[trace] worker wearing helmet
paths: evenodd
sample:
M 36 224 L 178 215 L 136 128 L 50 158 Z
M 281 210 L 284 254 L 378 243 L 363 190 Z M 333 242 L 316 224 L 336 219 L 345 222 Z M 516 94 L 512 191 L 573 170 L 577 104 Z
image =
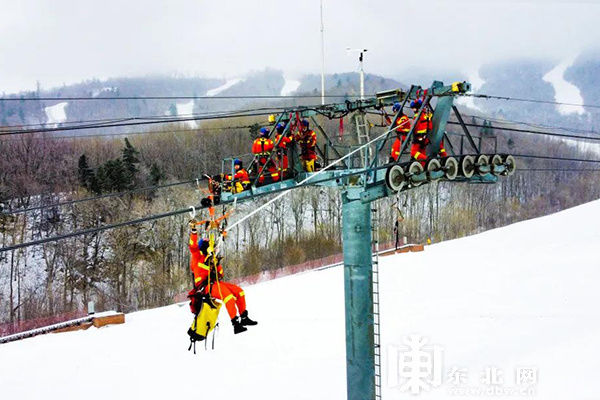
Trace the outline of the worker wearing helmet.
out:
M 309 128 L 309 122 L 304 119 L 301 122 L 299 132 L 296 133 L 295 139 L 300 148 L 300 158 L 305 171 L 308 172 L 314 172 L 315 168 L 315 161 L 317 158 L 316 151 L 317 137 L 315 132 Z
M 411 158 L 418 161 L 424 162 L 427 158 L 427 153 L 426 148 L 429 141 L 427 134 L 432 128 L 432 113 L 425 109 L 421 112 L 419 117 L 419 113 L 422 108 L 423 104 L 421 99 L 411 101 L 410 106 L 414 114 L 413 121 L 416 125 L 413 134 L 413 142 L 411 148 Z
M 233 163 L 234 169 L 234 173 L 233 177 L 229 174 L 225 175 L 225 179 L 226 179 L 232 182 L 231 189 L 232 193 L 239 193 L 247 189 L 250 183 L 249 175 L 247 171 L 243 166 L 242 161 L 236 158 Z
M 189 222 L 190 230 L 189 249 L 191 254 L 190 261 L 190 267 L 194 275 L 194 283 L 196 291 L 205 295 L 209 295 L 214 298 L 219 299 L 224 303 L 231 319 L 235 334 L 243 332 L 247 330 L 244 326 L 257 325 L 257 322 L 250 319 L 246 307 L 245 293 L 240 287 L 232 283 L 223 281 L 224 276 L 224 272 L 220 262 L 221 258 L 214 254 L 214 250 L 211 246 L 209 240 L 198 238 L 197 226 L 198 222 L 194 219 Z
M 396 133 L 396 138 L 392 146 L 390 157 L 390 162 L 398 161 L 400 156 L 400 152 L 402 145 L 406 140 L 406 138 L 411 128 L 411 124 L 410 120 L 401 110 L 402 106 L 398 102 L 394 104 L 392 109 L 394 113 L 400 112 L 400 114 L 396 121 L 396 125 L 394 129 Z
M 287 152 L 289 147 L 293 141 L 293 135 L 290 133 L 284 136 L 285 126 L 283 123 L 278 123 L 276 127 L 277 134 L 274 141 L 277 148 L 277 158 L 279 169 L 285 174 L 289 166 L 288 157 Z
M 258 178 L 258 183 L 263 184 L 279 181 L 281 175 L 273 159 L 269 160 L 270 155 L 274 148 L 274 143 L 269 137 L 270 132 L 268 128 L 261 128 L 259 132 L 259 136 L 253 143 L 252 151 L 258 166 L 258 171 L 263 171 Z
M 259 165 L 264 165 L 267 161 L 270 154 L 274 147 L 273 141 L 269 137 L 270 132 L 268 128 L 262 127 L 259 133 L 259 137 L 253 142 L 252 151 Z

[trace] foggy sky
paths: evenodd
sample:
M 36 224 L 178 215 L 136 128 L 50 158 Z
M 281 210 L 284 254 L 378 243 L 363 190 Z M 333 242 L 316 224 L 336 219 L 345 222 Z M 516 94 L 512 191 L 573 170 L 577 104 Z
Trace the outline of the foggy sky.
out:
M 85 79 L 158 74 L 193 76 L 234 77 L 267 67 L 284 70 L 293 77 L 303 73 L 320 71 L 319 0 L 163 0 L 0 0 L 0 93 L 34 88 L 37 80 L 46 88 Z M 347 46 L 368 48 L 365 67 L 367 71 L 401 79 L 403 70 L 411 69 L 475 71 L 480 64 L 513 58 L 544 57 L 558 62 L 600 43 L 600 1 L 518 0 L 453 0 L 445 1 L 399 0 L 395 1 L 339 0 L 324 0 L 326 55 L 326 72 L 357 71 L 356 57 L 345 52 Z

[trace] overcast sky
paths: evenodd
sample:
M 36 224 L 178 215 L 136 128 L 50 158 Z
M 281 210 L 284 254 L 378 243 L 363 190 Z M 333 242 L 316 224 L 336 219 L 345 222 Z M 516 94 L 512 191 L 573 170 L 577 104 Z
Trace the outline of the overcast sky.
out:
M 270 67 L 283 70 L 292 75 L 320 71 L 319 0 L 26 0 L 0 0 L 0 91 L 11 92 L 34 87 L 38 79 L 44 88 L 87 79 L 150 74 L 176 74 L 190 76 L 238 77 L 249 71 Z M 405 68 L 450 69 L 470 73 L 483 63 L 522 57 L 544 57 L 559 61 L 573 56 L 600 43 L 600 1 L 526 0 L 401 0 L 397 1 L 359 0 L 324 0 L 326 55 L 326 72 L 356 71 L 356 59 L 345 52 L 347 46 L 368 48 L 365 70 L 401 79 Z

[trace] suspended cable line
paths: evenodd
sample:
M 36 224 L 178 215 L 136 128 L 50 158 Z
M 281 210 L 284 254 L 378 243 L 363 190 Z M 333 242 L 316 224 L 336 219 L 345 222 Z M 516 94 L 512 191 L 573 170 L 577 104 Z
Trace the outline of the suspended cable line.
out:
M 241 95 L 219 96 L 188 96 L 184 95 L 180 96 L 113 96 L 97 97 L 81 96 L 59 97 L 1 97 L 0 101 L 102 101 L 125 100 L 217 100 L 222 99 L 226 100 L 245 99 L 291 99 L 314 98 L 320 98 L 323 96 L 319 95 Z M 357 98 L 361 96 L 357 95 L 351 95 L 341 94 L 339 95 L 326 95 L 325 98 L 344 98 L 348 97 Z
M 509 131 L 514 132 L 535 134 L 558 137 L 565 138 L 581 139 L 585 140 L 600 141 L 600 135 L 594 137 L 590 136 L 575 135 L 555 133 L 551 132 L 534 130 L 515 128 L 496 126 L 490 127 L 485 125 L 479 124 L 468 123 L 464 123 L 465 126 L 482 128 L 495 129 L 505 131 Z M 459 122 L 451 121 L 446 122 L 451 125 L 461 125 Z
M 236 118 L 269 115 L 284 110 L 283 108 L 259 108 L 255 109 L 234 111 L 218 114 L 218 113 L 199 116 L 180 118 L 162 118 L 164 119 L 138 121 L 133 118 L 129 122 L 103 123 L 62 127 L 38 129 L 17 130 L 9 131 L 0 131 L 0 136 L 15 135 L 19 135 L 31 133 L 35 133 L 56 132 L 78 130 L 105 128 L 121 127 L 126 126 L 152 125 L 159 124 L 206 120 Z
M 546 100 L 535 99 L 521 98 L 506 96 L 490 95 L 485 94 L 467 93 L 463 93 L 458 96 L 465 96 L 486 99 L 494 99 L 511 101 L 526 102 L 545 104 L 559 105 L 574 106 L 578 107 L 595 108 L 600 108 L 600 105 L 592 104 L 585 104 L 573 103 L 561 102 Z
M 64 206 L 103 199 L 116 197 L 120 197 L 131 194 L 172 187 L 193 183 L 197 181 L 196 179 L 166 184 L 150 186 L 121 192 L 108 193 L 103 195 L 78 199 L 31 207 L 23 209 L 3 212 L 0 212 L 0 215 L 12 215 L 26 213 L 32 211 Z M 198 180 L 204 180 L 207 178 L 202 178 Z

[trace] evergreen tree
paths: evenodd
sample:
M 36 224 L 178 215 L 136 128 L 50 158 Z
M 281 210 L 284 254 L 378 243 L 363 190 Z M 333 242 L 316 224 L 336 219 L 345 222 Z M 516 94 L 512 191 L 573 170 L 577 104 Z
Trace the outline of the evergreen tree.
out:
M 122 191 L 128 188 L 129 184 L 129 172 L 124 163 L 121 159 L 113 159 L 115 160 L 110 160 L 105 163 L 104 166 L 106 174 L 106 182 L 105 189 L 108 191 Z
M 138 157 L 139 152 L 132 146 L 127 138 L 125 138 L 125 146 L 122 151 L 122 164 L 124 168 L 124 173 L 123 177 L 126 187 L 131 188 L 135 187 L 135 178 L 138 171 L 136 164 L 140 163 Z
M 91 177 L 90 175 L 89 185 L 88 187 L 90 191 L 97 195 L 99 195 L 103 192 L 96 176 L 92 173 Z
M 106 191 L 110 191 L 108 179 L 107 174 L 105 167 L 102 165 L 97 168 L 96 175 L 96 182 L 98 190 L 100 193 Z
M 90 185 L 92 177 L 94 177 L 94 173 L 88 164 L 85 154 L 82 154 L 79 159 L 78 164 L 78 176 L 80 185 L 90 190 Z
M 150 176 L 152 185 L 158 185 L 161 181 L 165 179 L 165 176 L 156 163 L 153 163 L 150 170 Z

